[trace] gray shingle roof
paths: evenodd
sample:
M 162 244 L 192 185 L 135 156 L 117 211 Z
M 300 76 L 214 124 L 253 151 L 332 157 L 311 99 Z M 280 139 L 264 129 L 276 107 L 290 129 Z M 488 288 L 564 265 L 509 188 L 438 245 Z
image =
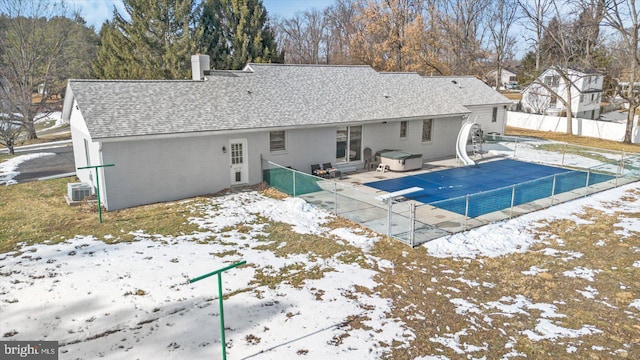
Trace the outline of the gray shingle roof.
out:
M 439 77 L 425 77 L 428 83 L 446 93 L 458 99 L 464 105 L 483 105 L 512 104 L 512 101 L 493 89 L 482 81 L 472 76 L 443 76 Z
M 469 112 L 449 90 L 443 90 L 416 74 L 381 74 L 366 66 L 326 66 L 249 64 L 242 76 L 211 76 L 206 81 L 135 81 L 69 80 L 69 87 L 79 106 L 93 139 L 165 134 L 303 126 L 422 117 L 431 117 L 461 114 Z

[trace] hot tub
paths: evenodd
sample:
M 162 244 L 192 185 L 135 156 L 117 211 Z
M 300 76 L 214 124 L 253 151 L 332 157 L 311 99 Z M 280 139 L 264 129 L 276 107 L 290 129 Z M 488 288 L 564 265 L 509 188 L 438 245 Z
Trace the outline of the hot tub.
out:
M 380 163 L 388 166 L 389 170 L 400 172 L 421 169 L 423 165 L 421 154 L 417 154 L 395 150 L 384 150 L 377 153 L 375 153 Z

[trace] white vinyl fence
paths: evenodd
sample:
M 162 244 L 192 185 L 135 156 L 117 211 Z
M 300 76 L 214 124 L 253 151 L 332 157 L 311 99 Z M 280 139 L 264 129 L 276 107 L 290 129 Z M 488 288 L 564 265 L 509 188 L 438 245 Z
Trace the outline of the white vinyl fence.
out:
M 535 114 L 507 111 L 507 125 L 514 127 L 541 131 L 562 132 L 566 132 L 567 126 L 566 117 Z M 577 118 L 573 118 L 573 134 L 575 135 L 598 138 L 617 141 L 623 141 L 627 124 L 612 122 Z M 638 115 L 636 115 L 632 135 L 632 143 L 640 143 L 640 128 L 638 125 Z

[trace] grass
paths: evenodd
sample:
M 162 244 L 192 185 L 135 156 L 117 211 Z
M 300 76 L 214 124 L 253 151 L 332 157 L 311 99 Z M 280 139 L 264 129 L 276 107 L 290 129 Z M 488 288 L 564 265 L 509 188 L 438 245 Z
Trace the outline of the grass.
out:
M 489 349 L 504 349 L 517 339 L 515 350 L 532 358 L 566 358 L 568 345 L 576 346 L 580 358 L 606 358 L 605 353 L 593 350 L 601 347 L 613 350 L 620 349 L 632 359 L 640 356 L 640 328 L 637 317 L 629 316 L 629 303 L 640 295 L 640 269 L 631 266 L 637 258 L 630 250 L 640 248 L 640 237 L 616 235 L 613 231 L 620 218 L 640 215 L 619 213 L 607 214 L 598 210 L 589 209 L 578 217 L 586 221 L 578 226 L 574 220 L 547 221 L 536 233 L 545 241 L 523 254 L 515 254 L 501 257 L 469 260 L 428 258 L 423 249 L 408 251 L 391 241 L 378 242 L 375 255 L 390 259 L 395 265 L 393 271 L 384 271 L 378 277 L 378 283 L 384 284 L 375 289 L 383 296 L 395 299 L 392 315 L 401 318 L 418 335 L 409 349 L 395 349 L 391 358 L 408 358 L 437 354 L 459 359 L 459 354 L 430 340 L 437 337 L 445 326 L 450 329 L 445 333 L 454 333 L 467 329 L 459 342 L 481 346 L 486 343 Z M 551 304 L 557 307 L 557 312 L 567 316 L 560 319 L 563 327 L 578 329 L 587 323 L 603 332 L 595 336 L 581 336 L 574 341 L 570 339 L 563 341 L 544 340 L 532 342 L 522 333 L 528 329 L 533 329 L 540 314 L 540 310 L 530 309 L 527 314 L 504 315 L 494 310 L 479 314 L 472 312 L 461 314 L 451 305 L 453 299 L 465 299 L 475 304 L 484 305 L 521 294 L 535 304 Z M 562 275 L 577 267 L 600 270 L 594 282 Z M 581 255 L 567 262 L 562 256 L 548 256 L 543 251 L 546 247 Z M 598 293 L 592 301 L 580 294 L 588 286 L 596 288 Z M 538 275 L 523 275 L 533 266 L 546 269 Z M 474 353 L 478 357 L 491 355 L 491 351 Z M 491 322 L 486 321 L 485 315 L 491 318 Z M 626 348 L 626 344 L 635 344 L 630 348 Z
M 186 206 L 176 203 L 167 203 L 145 206 L 119 211 L 103 212 L 103 223 L 99 224 L 96 205 L 69 207 L 63 197 L 66 192 L 66 183 L 78 181 L 74 178 L 64 178 L 55 180 L 31 182 L 8 186 L 0 186 L 0 253 L 17 249 L 20 243 L 31 244 L 46 241 L 53 243 L 72 238 L 76 235 L 93 235 L 99 239 L 104 239 L 108 242 L 129 241 L 134 238 L 129 232 L 143 230 L 149 233 L 175 236 L 185 233 L 191 233 L 197 230 L 197 226 L 188 223 L 187 218 L 194 215 Z M 110 234 L 113 238 L 104 238 Z

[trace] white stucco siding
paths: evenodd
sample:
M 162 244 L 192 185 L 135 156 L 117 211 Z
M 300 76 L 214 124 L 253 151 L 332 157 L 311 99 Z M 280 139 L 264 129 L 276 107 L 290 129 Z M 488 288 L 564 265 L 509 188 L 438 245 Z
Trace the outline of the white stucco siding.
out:
M 310 164 L 322 164 L 326 162 L 331 162 L 335 167 L 336 163 L 336 127 L 323 127 L 321 128 L 293 129 L 285 130 L 285 144 L 286 150 L 282 151 L 270 151 L 270 132 L 263 132 L 261 138 L 257 145 L 262 152 L 263 158 L 283 166 L 289 166 L 303 172 L 310 173 Z
M 400 121 L 371 124 L 366 126 L 363 132 L 363 148 L 367 147 L 371 148 L 373 153 L 385 149 L 394 149 L 423 154 L 423 160 L 436 159 L 456 154 L 455 153 L 455 142 L 463 120 L 459 117 L 453 117 L 451 118 L 437 118 L 433 119 L 432 132 L 431 141 L 422 142 L 423 120 L 412 120 L 407 122 L 407 137 L 400 139 Z
M 470 120 L 473 120 L 480 124 L 482 130 L 485 134 L 490 133 L 495 133 L 504 134 L 504 132 L 506 121 L 506 110 L 504 105 L 479 105 L 473 106 L 467 105 L 466 107 L 472 112 L 469 117 Z M 493 108 L 497 108 L 496 121 L 493 122 Z
M 76 168 L 91 165 L 100 164 L 100 158 L 99 143 L 92 140 L 82 114 L 77 107 L 78 103 L 74 101 L 69 121 L 72 140 L 75 166 Z M 76 175 L 81 182 L 93 184 L 95 189 L 94 173 L 90 170 L 77 170 Z
M 222 152 L 222 145 L 229 147 L 227 138 L 211 136 L 198 137 L 112 142 L 105 142 L 102 146 L 103 160 L 105 164 L 112 163 L 116 166 L 105 169 L 104 183 L 106 188 L 105 205 L 109 210 L 113 210 L 145 204 L 183 199 L 194 196 L 217 192 L 230 186 L 229 155 Z

